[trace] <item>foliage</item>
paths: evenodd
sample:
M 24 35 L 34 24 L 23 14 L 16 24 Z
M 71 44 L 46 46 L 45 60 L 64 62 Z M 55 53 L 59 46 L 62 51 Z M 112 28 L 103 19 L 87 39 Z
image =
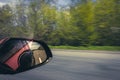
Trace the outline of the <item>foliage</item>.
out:
M 96 40 L 96 36 L 95 32 L 96 34 L 95 29 L 93 24 L 94 18 L 94 14 L 93 10 L 94 12 L 94 7 L 92 2 L 90 1 L 86 3 L 84 3 L 82 4 L 77 6 L 71 10 L 72 19 L 73 23 L 74 26 L 78 27 L 79 31 L 77 35 L 78 35 L 78 39 L 81 41 L 77 43 L 80 45 L 86 45 L 84 46 L 90 45 L 93 41 L 94 43 L 95 38 Z
M 120 47 L 118 46 L 88 46 L 90 47 L 79 46 L 75 47 L 77 46 L 64 46 L 60 45 L 62 46 L 49 46 L 50 48 L 55 49 L 64 49 L 77 50 L 100 50 L 104 51 L 102 50 L 111 51 L 120 51 Z
M 14 7 L 7 5 L 0 7 L 0 38 L 3 37 L 21 37 L 34 38 L 39 40 L 43 40 L 49 44 L 52 45 L 63 45 L 78 46 L 82 46 L 80 45 L 87 47 L 93 45 L 110 45 L 120 46 L 120 19 L 120 1 L 118 0 L 91 0 L 71 0 L 73 3 L 66 8 L 59 9 L 52 5 L 54 3 L 55 5 L 56 1 L 52 0 L 36 0 L 26 5 L 28 6 L 24 6 L 24 2 L 20 2 Z M 79 2 L 79 3 L 76 2 L 80 1 Z
M 0 8 L 0 37 L 3 37 L 10 36 L 11 29 L 12 23 L 12 15 L 13 17 L 12 11 L 9 5 L 6 5 Z
M 96 45 L 120 45 L 119 43 L 120 39 L 120 28 L 119 30 L 120 26 L 120 22 L 119 24 L 120 16 L 120 9 L 119 0 L 108 0 L 110 1 L 106 0 L 97 0 L 97 2 L 95 8 L 95 22 L 94 20 L 95 24 L 96 29 L 97 28 L 96 30 L 98 34 L 98 38 L 97 40 L 98 44 Z

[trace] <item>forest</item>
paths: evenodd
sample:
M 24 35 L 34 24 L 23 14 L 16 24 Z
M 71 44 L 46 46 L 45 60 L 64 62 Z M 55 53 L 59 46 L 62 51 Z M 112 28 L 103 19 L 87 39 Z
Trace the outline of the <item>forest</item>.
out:
M 120 0 L 72 0 L 70 1 L 74 1 L 70 4 L 65 6 L 57 6 L 55 0 L 35 0 L 29 3 L 24 3 L 23 1 L 19 0 L 19 3 L 13 5 L 7 4 L 3 6 L 0 7 L 0 38 L 9 37 L 15 37 L 32 38 L 45 41 L 47 44 L 55 46 L 63 45 L 74 46 L 120 46 Z

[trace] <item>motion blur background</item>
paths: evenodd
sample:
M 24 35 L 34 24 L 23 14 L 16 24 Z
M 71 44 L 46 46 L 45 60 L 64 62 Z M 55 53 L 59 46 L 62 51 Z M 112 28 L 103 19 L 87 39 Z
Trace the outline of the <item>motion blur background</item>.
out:
M 40 40 L 44 40 L 46 42 L 50 45 L 58 46 L 58 45 L 79 46 L 120 46 L 120 0 L 0 0 L 0 38 L 9 37 L 19 37 L 32 38 Z

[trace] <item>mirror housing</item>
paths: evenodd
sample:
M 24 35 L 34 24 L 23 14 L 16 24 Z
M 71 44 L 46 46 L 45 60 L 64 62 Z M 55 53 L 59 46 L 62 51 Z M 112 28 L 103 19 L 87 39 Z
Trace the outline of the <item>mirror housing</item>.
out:
M 51 51 L 47 45 L 47 44 L 42 41 L 35 40 L 31 39 L 17 38 L 7 38 L 0 40 L 0 74 L 14 74 L 22 72 L 38 67 L 47 63 L 52 59 L 52 55 Z

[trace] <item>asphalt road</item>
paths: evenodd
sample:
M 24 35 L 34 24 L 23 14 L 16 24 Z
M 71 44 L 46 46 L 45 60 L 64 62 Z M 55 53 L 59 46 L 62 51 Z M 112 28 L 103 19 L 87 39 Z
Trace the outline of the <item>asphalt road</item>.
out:
M 29 71 L 14 75 L 0 75 L 0 80 L 120 80 L 120 52 L 102 51 L 89 51 L 71 50 L 53 50 L 53 56 L 54 56 L 51 62 L 45 65 L 35 69 Z

